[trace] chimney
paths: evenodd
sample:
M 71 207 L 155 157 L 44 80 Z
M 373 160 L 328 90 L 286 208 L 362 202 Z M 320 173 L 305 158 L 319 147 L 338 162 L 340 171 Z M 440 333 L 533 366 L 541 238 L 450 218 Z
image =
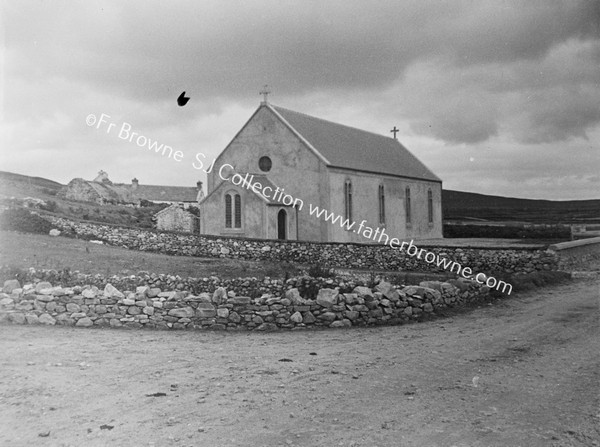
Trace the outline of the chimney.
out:
M 197 195 L 196 199 L 197 203 L 200 203 L 204 198 L 203 186 L 203 182 L 201 181 L 197 181 Z
M 139 182 L 137 178 L 133 178 L 132 181 L 132 189 L 135 190 L 138 188 L 139 184 Z

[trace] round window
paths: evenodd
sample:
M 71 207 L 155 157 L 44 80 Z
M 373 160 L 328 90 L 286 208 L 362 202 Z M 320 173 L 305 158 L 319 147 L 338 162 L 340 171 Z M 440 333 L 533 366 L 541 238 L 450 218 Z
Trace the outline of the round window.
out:
M 272 162 L 270 158 L 266 156 L 264 156 L 259 159 L 259 167 L 262 171 L 266 172 L 270 171 L 272 166 Z

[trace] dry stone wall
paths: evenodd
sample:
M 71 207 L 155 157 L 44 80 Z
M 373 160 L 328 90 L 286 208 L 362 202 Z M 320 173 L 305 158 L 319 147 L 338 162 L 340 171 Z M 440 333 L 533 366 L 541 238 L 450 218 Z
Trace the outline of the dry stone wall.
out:
M 396 271 L 417 271 L 444 272 L 443 268 L 408 255 L 407 253 L 383 244 L 370 245 L 345 243 L 317 243 L 293 241 L 258 240 L 190 235 L 160 232 L 82 222 L 76 222 L 61 218 L 51 218 L 53 224 L 63 232 L 81 237 L 100 240 L 108 244 L 137 250 L 187 256 L 241 258 L 239 259 L 286 261 L 308 264 L 318 263 L 341 268 L 358 269 L 370 269 Z M 487 274 L 510 273 L 528 273 L 544 270 L 558 270 L 558 256 L 554 253 L 538 249 L 493 249 L 436 247 L 418 246 L 438 255 L 459 263 L 464 267 L 470 267 L 473 272 L 482 272 Z
M 600 271 L 600 237 L 591 238 L 555 244 L 549 247 L 550 251 L 556 253 L 559 260 L 559 269 L 567 271 Z
M 453 280 L 449 282 L 429 281 L 416 286 L 397 287 L 382 281 L 375 287 L 355 286 L 348 293 L 349 284 L 330 283 L 328 287 L 319 288 L 314 298 L 307 298 L 296 285 L 302 284 L 302 279 L 287 280 L 285 290 L 276 294 L 266 293 L 257 298 L 237 295 L 233 290 L 218 286 L 212 293 L 206 292 L 195 294 L 187 290 L 166 289 L 145 285 L 129 290 L 120 290 L 108 282 L 103 288 L 93 285 L 60 286 L 42 280 L 22 285 L 15 279 L 5 280 L 0 297 L 0 321 L 16 324 L 64 325 L 82 327 L 110 327 L 176 329 L 252 330 L 260 331 L 326 327 L 333 328 L 398 324 L 426 318 L 445 308 L 459 306 L 485 298 L 489 294 L 488 288 L 466 280 Z

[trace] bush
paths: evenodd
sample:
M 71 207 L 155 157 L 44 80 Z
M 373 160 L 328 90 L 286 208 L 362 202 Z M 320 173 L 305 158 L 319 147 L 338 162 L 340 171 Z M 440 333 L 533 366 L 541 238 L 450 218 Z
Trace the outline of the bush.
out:
M 369 271 L 369 277 L 366 286 L 372 289 L 379 283 L 378 278 L 377 272 L 373 269 Z
M 48 195 L 56 196 L 58 192 L 58 189 L 42 188 L 42 192 Z
M 314 278 L 330 278 L 335 277 L 335 273 L 334 269 L 324 266 L 320 264 L 314 264 L 309 267 L 308 271 L 308 275 Z
M 0 216 L 0 227 L 2 230 L 26 232 L 26 233 L 47 234 L 55 227 L 53 225 L 36 214 L 34 214 L 25 209 L 17 208 L 11 208 L 4 211 Z
M 41 204 L 39 207 L 40 209 L 51 212 L 55 212 L 57 210 L 58 206 L 56 202 L 52 200 L 48 200 L 50 201 L 45 202 L 45 204 Z

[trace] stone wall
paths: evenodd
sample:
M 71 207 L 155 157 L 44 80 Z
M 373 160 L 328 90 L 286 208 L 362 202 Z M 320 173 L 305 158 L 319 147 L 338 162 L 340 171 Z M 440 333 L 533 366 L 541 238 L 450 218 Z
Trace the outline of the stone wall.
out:
M 0 321 L 18 324 L 38 324 L 89 327 L 95 326 L 170 329 L 262 330 L 390 325 L 426 318 L 445 308 L 460 306 L 485 298 L 489 291 L 486 287 L 463 279 L 446 282 L 431 281 L 415 286 L 397 287 L 383 281 L 373 288 L 321 279 L 326 287 L 321 287 L 312 295 L 302 286 L 307 278 L 295 278 L 279 284 L 280 290 L 276 293 L 266 293 L 256 298 L 240 295 L 223 287 L 218 287 L 212 292 L 193 293 L 188 290 L 168 289 L 146 285 L 120 290 L 109 283 L 101 287 L 94 285 L 60 286 L 43 280 L 21 286 L 17 279 L 6 280 L 0 297 Z
M 52 223 L 63 231 L 81 237 L 101 240 L 108 244 L 137 250 L 176 255 L 208 257 L 222 257 L 255 260 L 289 261 L 304 264 L 320 264 L 339 268 L 405 271 L 444 272 L 443 267 L 427 263 L 422 259 L 410 256 L 404 251 L 381 244 L 325 243 L 214 237 L 167 233 L 73 221 L 62 218 L 50 217 Z M 557 254 L 538 249 L 470 248 L 418 246 L 427 250 L 471 268 L 473 272 L 482 272 L 488 274 L 511 273 L 527 273 L 543 270 L 558 270 L 558 259 Z
M 556 254 L 559 261 L 559 269 L 567 271 L 596 271 L 600 270 L 600 237 L 591 238 L 555 244 L 549 247 L 549 251 Z

